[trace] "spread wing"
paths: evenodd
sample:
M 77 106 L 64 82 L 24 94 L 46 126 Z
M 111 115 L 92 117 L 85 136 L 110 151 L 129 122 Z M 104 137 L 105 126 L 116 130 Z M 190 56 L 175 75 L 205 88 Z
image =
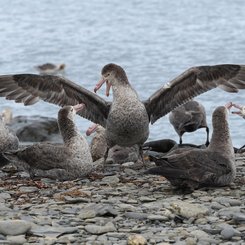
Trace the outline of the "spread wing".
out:
M 69 105 L 75 105 L 83 102 L 86 106 L 84 110 L 77 114 L 103 126 L 105 126 L 111 103 L 106 101 L 94 93 L 84 88 L 65 78 L 58 76 L 47 75 L 23 74 L 17 75 L 0 75 L 0 96 L 10 100 L 14 100 L 18 103 L 23 103 L 26 105 L 30 105 L 34 104 L 40 100 L 40 99 L 60 106 Z
M 170 82 L 166 84 L 152 95 L 148 100 L 144 102 L 149 116 L 152 124 L 158 119 L 171 111 L 175 108 L 185 103 L 190 100 L 196 96 L 214 88 L 218 87 L 228 92 L 238 92 L 239 89 L 245 89 L 245 65 L 238 65 L 224 64 L 226 65 L 205 66 L 193 67 L 189 69 Z

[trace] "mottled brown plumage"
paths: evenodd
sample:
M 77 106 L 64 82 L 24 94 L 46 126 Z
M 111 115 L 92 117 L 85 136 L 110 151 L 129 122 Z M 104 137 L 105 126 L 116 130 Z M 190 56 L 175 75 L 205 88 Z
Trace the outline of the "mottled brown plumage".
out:
M 91 155 L 89 150 L 89 146 L 86 140 L 79 132 L 74 122 L 74 119 L 76 112 L 83 109 L 83 105 L 79 105 L 73 106 L 65 106 L 58 112 L 58 123 L 61 134 L 65 144 L 55 144 L 44 142 L 32 145 L 18 151 L 5 153 L 4 156 L 12 162 L 19 168 L 29 171 L 32 177 L 38 176 L 39 177 L 46 177 L 61 180 L 70 180 L 82 177 L 90 173 L 94 168 Z
M 170 82 L 166 84 L 152 95 L 148 100 L 141 102 L 136 92 L 129 83 L 125 71 L 120 66 L 113 64 L 108 64 L 102 70 L 102 80 L 96 85 L 95 92 L 99 89 L 105 81 L 107 85 L 106 92 L 108 96 L 110 87 L 112 87 L 113 95 L 112 103 L 105 100 L 97 95 L 74 83 L 65 78 L 47 75 L 43 76 L 29 74 L 13 75 L 6 75 L 0 76 L 0 96 L 28 105 L 36 103 L 39 99 L 62 106 L 67 105 L 74 105 L 80 103 L 86 103 L 86 109 L 80 113 L 81 116 L 101 125 L 106 128 L 106 133 L 107 143 L 110 147 L 116 144 L 123 146 L 131 146 L 135 144 L 142 145 L 148 137 L 149 133 L 149 120 L 152 124 L 161 117 L 200 94 L 217 87 L 229 92 L 238 92 L 238 89 L 245 89 L 245 66 L 241 65 L 223 65 L 194 67 L 189 69 L 179 76 Z
M 105 156 L 106 150 L 107 152 L 106 132 L 105 128 L 97 124 L 93 124 L 95 125 L 90 126 L 86 132 L 88 136 L 95 132 L 96 132 L 90 144 L 90 150 L 93 160 L 94 161 L 95 161 Z M 123 147 L 116 145 L 109 149 L 109 150 L 107 159 L 105 159 L 107 163 L 108 162 L 118 163 L 119 164 L 127 162 L 135 162 L 138 160 L 139 154 L 139 149 L 137 145 L 135 145 L 131 147 Z
M 146 173 L 151 174 L 156 174 L 164 176 L 170 181 L 172 185 L 176 186 L 182 189 L 187 189 L 191 191 L 203 186 L 222 186 L 229 185 L 234 179 L 236 174 L 235 159 L 232 143 L 227 120 L 228 114 L 227 107 L 221 106 L 216 108 L 212 116 L 213 128 L 213 134 L 209 145 L 206 149 L 190 148 L 178 148 L 175 150 L 171 151 L 162 157 L 153 159 L 156 163 L 157 167 L 148 170 Z M 227 105 L 228 109 L 231 105 Z

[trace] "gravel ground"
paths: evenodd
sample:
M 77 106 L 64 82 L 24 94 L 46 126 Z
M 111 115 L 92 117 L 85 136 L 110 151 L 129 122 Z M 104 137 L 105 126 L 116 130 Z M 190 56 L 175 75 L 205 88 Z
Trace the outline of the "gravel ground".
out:
M 62 182 L 58 182 L 49 179 L 31 180 L 26 172 L 17 172 L 9 165 L 0 170 L 0 244 L 52 244 L 125 245 L 156 244 L 160 245 L 173 244 L 245 244 L 245 159 L 245 155 L 237 155 L 237 178 L 231 186 L 220 188 L 206 188 L 195 191 L 191 194 L 178 194 L 165 178 L 160 176 L 144 175 L 142 170 L 130 169 L 131 163 L 120 165 L 115 164 L 107 166 L 103 172 L 93 174 L 86 179 Z

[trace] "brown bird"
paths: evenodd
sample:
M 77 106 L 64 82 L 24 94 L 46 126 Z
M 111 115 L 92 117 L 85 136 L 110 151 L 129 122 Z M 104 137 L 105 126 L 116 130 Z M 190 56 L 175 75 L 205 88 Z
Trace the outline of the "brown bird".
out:
M 145 173 L 152 174 L 162 175 L 170 181 L 172 185 L 176 186 L 186 191 L 191 192 L 195 189 L 205 186 L 222 186 L 229 185 L 235 178 L 236 174 L 235 157 L 228 124 L 228 110 L 231 106 L 231 104 L 227 104 L 226 106 L 220 106 L 216 108 L 212 115 L 213 131 L 211 141 L 208 147 L 204 149 L 192 148 L 179 148 L 171 151 L 162 157 L 156 158 L 151 156 L 151 158 L 156 164 L 158 166 L 150 169 Z
M 32 177 L 46 177 L 61 180 L 71 180 L 83 177 L 92 172 L 94 168 L 91 155 L 89 150 L 89 146 L 86 140 L 79 132 L 74 122 L 76 113 L 84 109 L 84 104 L 79 104 L 74 106 L 65 106 L 59 110 L 58 117 L 58 123 L 60 131 L 64 144 L 58 144 L 45 142 L 37 143 L 17 151 L 4 153 L 4 155 L 9 161 L 14 163 L 16 166 L 29 171 Z
M 177 107 L 187 102 L 196 96 L 214 88 L 219 87 L 228 92 L 238 92 L 239 89 L 245 89 L 245 65 L 226 65 L 204 66 L 194 67 L 189 69 L 158 90 L 145 101 L 143 102 L 139 99 L 138 95 L 129 82 L 126 74 L 123 68 L 115 64 L 108 64 L 102 68 L 102 78 L 95 88 L 95 93 L 105 82 L 107 86 L 106 93 L 109 96 L 109 90 L 112 86 L 113 94 L 113 101 L 109 102 L 95 94 L 63 77 L 47 75 L 40 76 L 31 74 L 5 75 L 0 75 L 0 96 L 29 105 L 33 104 L 41 99 L 48 102 L 62 106 L 83 103 L 87 106 L 79 115 L 101 125 L 106 128 L 106 136 L 108 149 L 115 145 L 126 146 L 130 146 L 137 144 L 141 147 L 148 137 L 149 133 L 149 122 L 153 123 L 158 119 L 165 115 Z
M 207 137 L 205 145 L 209 145 L 209 129 L 207 125 L 205 108 L 198 102 L 193 100 L 186 103 L 173 110 L 169 115 L 169 120 L 172 125 L 179 136 L 179 144 L 182 144 L 182 137 L 185 132 L 193 132 L 201 128 L 206 128 Z
M 101 158 L 105 155 L 107 149 L 106 136 L 106 129 L 101 126 L 97 124 L 94 124 L 87 129 L 86 134 L 88 136 L 96 132 L 94 137 L 92 139 L 90 145 L 90 150 L 93 160 L 94 161 L 95 161 Z M 112 163 L 110 162 L 121 164 L 121 163 L 130 162 L 134 162 L 138 160 L 139 154 L 139 149 L 138 145 L 135 145 L 131 147 L 123 147 L 116 145 L 109 149 L 108 155 L 108 159 L 104 159 L 106 160 L 106 162 Z

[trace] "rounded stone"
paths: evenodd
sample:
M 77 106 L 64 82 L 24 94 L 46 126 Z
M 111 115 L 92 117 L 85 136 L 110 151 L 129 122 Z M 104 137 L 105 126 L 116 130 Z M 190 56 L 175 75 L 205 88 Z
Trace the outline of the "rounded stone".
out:
M 14 236 L 24 234 L 31 229 L 32 226 L 30 222 L 25 221 L 21 220 L 7 220 L 3 221 L 0 221 L 0 233 L 6 235 L 10 235 Z
M 147 240 L 141 235 L 137 234 L 133 235 L 132 235 L 128 237 L 127 244 L 130 245 L 143 245 L 147 244 Z
M 229 240 L 230 239 L 234 236 L 235 232 L 235 231 L 232 227 L 228 226 L 229 227 L 225 227 L 221 232 L 221 235 L 223 239 Z

